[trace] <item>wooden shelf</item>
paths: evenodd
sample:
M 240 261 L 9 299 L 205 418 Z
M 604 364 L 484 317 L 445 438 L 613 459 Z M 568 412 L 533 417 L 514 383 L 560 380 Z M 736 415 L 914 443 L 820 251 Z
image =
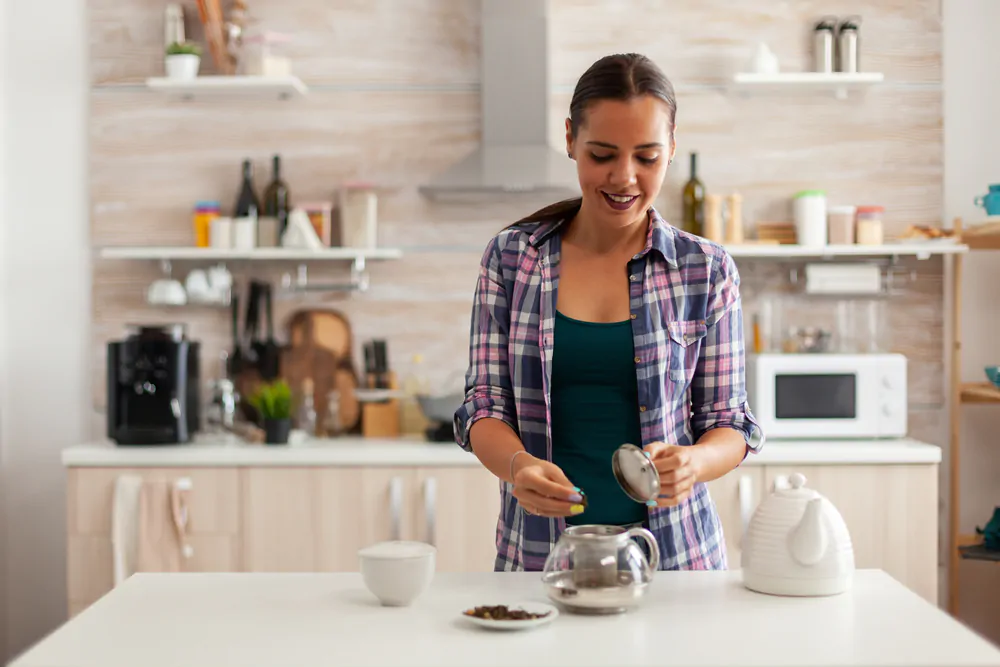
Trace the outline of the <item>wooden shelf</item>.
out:
M 1000 389 L 988 382 L 981 383 L 964 383 L 960 385 L 960 394 L 961 402 L 971 404 L 1000 404 Z
M 298 77 L 230 76 L 199 76 L 193 79 L 151 78 L 146 80 L 146 87 L 153 91 L 178 95 L 188 98 L 204 95 L 221 96 L 276 96 L 283 99 L 308 94 L 308 89 Z
M 962 243 L 972 250 L 1000 250 L 1000 217 L 993 217 L 981 223 L 969 225 L 968 227 L 963 227 L 961 238 Z
M 813 247 L 790 244 L 759 244 L 751 243 L 726 246 L 726 250 L 734 257 L 779 258 L 804 257 L 859 257 L 866 256 L 887 257 L 907 255 L 926 259 L 932 255 L 944 255 L 961 254 L 968 251 L 967 247 L 958 243 L 924 242 L 900 242 L 880 245 L 832 245 Z
M 149 246 L 117 247 L 101 247 L 98 252 L 100 259 L 113 260 L 159 260 L 163 261 L 180 260 L 208 261 L 321 261 L 389 260 L 402 258 L 401 250 L 394 248 L 359 249 L 351 248 L 330 248 L 319 250 L 288 248 L 258 248 L 251 250 L 234 250 L 192 247 Z
M 849 91 L 863 89 L 882 83 L 885 75 L 875 72 L 847 73 L 793 72 L 771 74 L 739 73 L 734 76 L 732 84 L 733 89 L 743 92 L 757 91 L 770 93 L 819 90 L 832 92 L 839 98 L 845 98 Z
M 971 560 L 990 561 L 1000 563 L 1000 551 L 994 550 L 990 550 L 981 544 L 976 544 L 958 547 L 959 553 L 964 560 Z

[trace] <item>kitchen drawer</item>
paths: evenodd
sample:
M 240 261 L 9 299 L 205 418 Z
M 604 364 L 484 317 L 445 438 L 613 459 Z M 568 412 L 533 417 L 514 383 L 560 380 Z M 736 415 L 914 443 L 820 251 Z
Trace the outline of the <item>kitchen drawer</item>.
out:
M 74 468 L 68 472 L 68 529 L 70 534 L 91 535 L 110 535 L 113 494 L 116 478 L 123 474 L 136 474 L 147 480 L 174 480 L 184 477 L 192 479 L 192 488 L 188 497 L 191 533 L 238 534 L 240 529 L 239 516 L 239 475 L 237 469 L 213 468 Z

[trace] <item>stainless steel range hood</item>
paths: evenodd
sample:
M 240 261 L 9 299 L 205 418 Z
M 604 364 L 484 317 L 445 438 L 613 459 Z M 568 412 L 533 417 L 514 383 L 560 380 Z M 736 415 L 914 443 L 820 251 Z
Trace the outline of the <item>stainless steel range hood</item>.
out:
M 430 198 L 445 199 L 456 196 L 482 198 L 511 193 L 550 193 L 558 197 L 570 197 L 580 193 L 574 162 L 561 150 L 557 150 L 548 143 L 548 106 L 549 84 L 548 45 L 548 0 L 481 0 L 481 80 L 482 134 L 480 145 L 468 156 L 420 188 L 421 193 Z

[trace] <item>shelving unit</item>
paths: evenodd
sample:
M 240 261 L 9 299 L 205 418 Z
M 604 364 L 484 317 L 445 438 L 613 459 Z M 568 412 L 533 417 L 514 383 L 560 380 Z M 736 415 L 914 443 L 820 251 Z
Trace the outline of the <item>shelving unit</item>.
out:
M 982 541 L 979 535 L 959 532 L 961 489 L 960 473 L 961 429 L 962 407 L 966 405 L 1000 405 L 1000 389 L 988 382 L 966 382 L 961 379 L 962 338 L 961 334 L 962 290 L 962 254 L 954 256 L 952 290 L 952 313 L 951 392 L 949 461 L 949 514 L 948 611 L 953 615 L 958 613 L 959 591 L 958 570 L 961 560 L 998 560 L 993 553 L 985 552 L 980 546 Z M 954 230 L 963 245 L 973 251 L 1000 251 L 1000 223 L 993 221 L 963 229 L 963 221 L 959 218 L 954 221 Z
M 399 248 L 358 249 L 354 248 L 326 248 L 319 250 L 288 248 L 257 248 L 250 250 L 236 250 L 194 247 L 146 246 L 112 246 L 98 249 L 97 256 L 103 260 L 158 261 L 167 275 L 171 274 L 172 262 L 181 261 L 223 263 L 232 262 L 283 262 L 298 264 L 295 279 L 289 272 L 282 278 L 285 290 L 294 292 L 321 291 L 367 291 L 369 284 L 367 262 L 399 259 L 404 255 Z M 351 277 L 347 283 L 315 285 L 309 282 L 307 266 L 311 262 L 351 262 Z
M 325 248 L 321 250 L 315 250 L 291 248 L 257 248 L 250 250 L 236 250 L 180 246 L 176 247 L 164 246 L 108 246 L 98 249 L 98 255 L 101 259 L 110 260 L 213 261 L 323 261 L 368 260 L 373 261 L 398 259 L 402 257 L 402 250 L 394 248 L 357 249 L 353 248 Z
M 810 91 L 820 90 L 833 92 L 838 99 L 846 98 L 849 91 L 865 89 L 884 82 L 884 74 L 875 72 L 846 73 L 790 72 L 771 74 L 749 73 L 734 74 L 732 85 L 733 90 L 746 93 L 753 92 L 762 92 L 773 93 L 777 92 Z
M 294 96 L 305 96 L 308 92 L 308 87 L 296 76 L 280 77 L 248 76 L 199 76 L 193 79 L 151 78 L 146 80 L 146 87 L 152 91 L 176 95 L 189 99 L 198 96 L 276 96 L 281 99 L 288 99 Z
M 960 243 L 925 242 L 921 243 L 901 243 L 876 245 L 831 245 L 815 247 L 797 245 L 751 244 L 727 245 L 726 249 L 735 258 L 743 257 L 770 258 L 846 257 L 862 257 L 866 256 L 877 257 L 912 256 L 925 259 L 933 255 L 945 255 L 960 254 L 968 251 L 968 247 Z

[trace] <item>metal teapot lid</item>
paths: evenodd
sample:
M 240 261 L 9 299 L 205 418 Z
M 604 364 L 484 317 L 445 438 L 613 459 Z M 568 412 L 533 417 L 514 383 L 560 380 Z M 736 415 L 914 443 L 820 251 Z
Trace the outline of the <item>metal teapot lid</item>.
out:
M 631 499 L 644 504 L 658 497 L 660 488 L 660 480 L 658 472 L 652 462 L 640 448 L 631 444 L 623 444 L 614 453 L 612 459 L 612 466 L 615 477 L 622 489 Z

